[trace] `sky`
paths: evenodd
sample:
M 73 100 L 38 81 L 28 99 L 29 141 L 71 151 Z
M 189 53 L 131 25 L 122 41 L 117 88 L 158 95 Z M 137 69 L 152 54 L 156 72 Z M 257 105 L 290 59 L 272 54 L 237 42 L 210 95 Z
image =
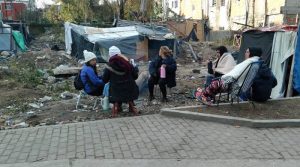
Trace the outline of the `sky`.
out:
M 37 8 L 43 8 L 46 6 L 44 5 L 49 5 L 54 4 L 54 0 L 35 0 Z

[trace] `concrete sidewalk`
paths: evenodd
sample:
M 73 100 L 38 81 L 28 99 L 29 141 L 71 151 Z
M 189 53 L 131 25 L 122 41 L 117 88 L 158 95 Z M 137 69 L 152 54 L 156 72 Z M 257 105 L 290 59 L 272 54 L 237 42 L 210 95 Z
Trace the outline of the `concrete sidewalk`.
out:
M 13 130 L 0 131 L 0 164 L 9 164 L 29 162 L 35 162 L 70 159 L 104 159 L 108 160 L 115 159 L 144 159 L 146 165 L 146 160 L 161 159 L 172 159 L 211 160 L 220 159 L 227 160 L 236 159 L 240 160 L 251 159 L 268 159 L 272 160 L 279 159 L 300 160 L 300 128 L 262 129 L 253 129 L 193 120 L 176 118 L 171 118 L 160 115 L 148 115 L 135 117 L 121 118 L 82 123 L 59 125 Z
M 76 160 L 61 160 L 40 162 L 30 163 L 6 164 L 0 165 L 0 167 L 298 167 L 300 163 L 300 160 L 197 160 L 193 159 L 185 160 L 175 160 L 171 159 L 165 160 L 160 159 L 150 160 L 133 159 L 127 160 L 122 160 L 118 159 L 112 160 L 89 160 L 78 159 Z

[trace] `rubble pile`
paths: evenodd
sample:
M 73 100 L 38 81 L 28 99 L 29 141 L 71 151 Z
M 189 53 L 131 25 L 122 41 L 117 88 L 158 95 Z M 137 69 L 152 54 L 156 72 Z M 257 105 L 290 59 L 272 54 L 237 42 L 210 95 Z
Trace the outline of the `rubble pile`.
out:
M 189 41 L 191 42 L 182 42 L 179 46 L 179 51 L 182 53 L 178 56 L 182 59 L 178 61 L 185 61 L 185 63 L 191 62 L 194 61 L 194 62 L 196 61 L 200 62 L 208 60 L 209 57 L 214 55 L 214 53 L 213 49 L 216 47 L 214 43 L 212 42 L 195 42 Z
M 64 32 L 63 28 L 57 28 L 53 29 L 49 28 L 50 29 L 46 29 L 46 32 L 40 36 L 35 38 L 34 42 L 31 43 L 29 47 L 29 50 L 34 51 L 40 51 L 44 49 L 51 49 L 56 51 L 63 50 L 65 49 L 64 38 Z
M 27 52 L 15 54 L 11 53 L 1 52 L 0 61 L 0 129 L 24 128 L 28 127 L 61 124 L 76 122 L 89 121 L 110 118 L 110 111 L 103 111 L 100 104 L 97 105 L 95 110 L 92 109 L 95 101 L 95 97 L 89 96 L 82 97 L 79 108 L 75 107 L 80 93 L 73 87 L 74 76 L 80 69 L 80 65 L 76 59 L 65 53 L 63 43 L 57 36 L 64 36 L 55 34 L 50 30 L 43 35 L 35 39 L 32 43 Z M 199 103 L 191 98 L 191 91 L 202 85 L 207 71 L 204 63 L 194 60 L 190 48 L 185 45 L 181 45 L 181 55 L 178 55 L 177 60 L 178 69 L 176 78 L 177 82 L 177 86 L 168 91 L 169 103 L 160 103 L 160 93 L 158 85 L 155 89 L 156 100 L 148 101 L 147 79 L 148 73 L 148 62 L 137 62 L 139 66 L 140 72 L 146 79 L 138 80 L 139 84 L 143 85 L 140 89 L 140 97 L 135 102 L 138 109 L 142 115 L 159 113 L 162 107 L 174 107 L 188 105 L 196 105 Z M 214 54 L 212 43 L 194 42 L 190 42 L 191 45 L 198 58 L 203 61 L 206 57 Z M 117 115 L 120 117 L 129 116 L 134 115 L 129 112 L 127 104 L 123 104 L 122 108 L 122 112 Z M 104 68 L 104 64 L 98 64 L 99 75 Z M 9 57 L 14 57 L 14 59 L 6 59 Z M 6 61 L 2 61 L 4 56 Z

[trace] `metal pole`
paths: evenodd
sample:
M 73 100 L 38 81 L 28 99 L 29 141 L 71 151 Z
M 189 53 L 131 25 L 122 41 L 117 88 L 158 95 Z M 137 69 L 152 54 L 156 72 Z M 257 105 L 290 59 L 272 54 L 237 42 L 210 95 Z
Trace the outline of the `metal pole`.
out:
M 174 59 L 176 59 L 177 53 L 177 44 L 176 31 L 174 31 L 174 46 L 173 50 L 174 48 L 173 55 Z
M 8 16 L 7 9 L 6 2 L 7 4 L 6 0 L 4 0 L 4 9 L 6 13 L 5 18 L 6 16 L 6 21 L 7 19 L 7 14 Z M 4 18 L 4 17 L 3 16 L 3 18 Z
M 245 18 L 246 16 L 245 21 L 245 25 L 248 25 L 248 21 L 249 11 L 249 0 L 245 0 L 246 14 Z

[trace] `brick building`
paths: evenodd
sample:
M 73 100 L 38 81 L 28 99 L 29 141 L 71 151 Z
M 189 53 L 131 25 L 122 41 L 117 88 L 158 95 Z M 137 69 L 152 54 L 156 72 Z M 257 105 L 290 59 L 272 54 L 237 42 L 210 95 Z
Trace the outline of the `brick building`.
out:
M 5 20 L 20 20 L 20 17 L 21 19 L 23 13 L 26 9 L 26 5 L 25 4 L 21 2 L 7 1 L 3 1 L 1 2 L 0 3 L 0 10 L 2 14 L 2 19 Z

